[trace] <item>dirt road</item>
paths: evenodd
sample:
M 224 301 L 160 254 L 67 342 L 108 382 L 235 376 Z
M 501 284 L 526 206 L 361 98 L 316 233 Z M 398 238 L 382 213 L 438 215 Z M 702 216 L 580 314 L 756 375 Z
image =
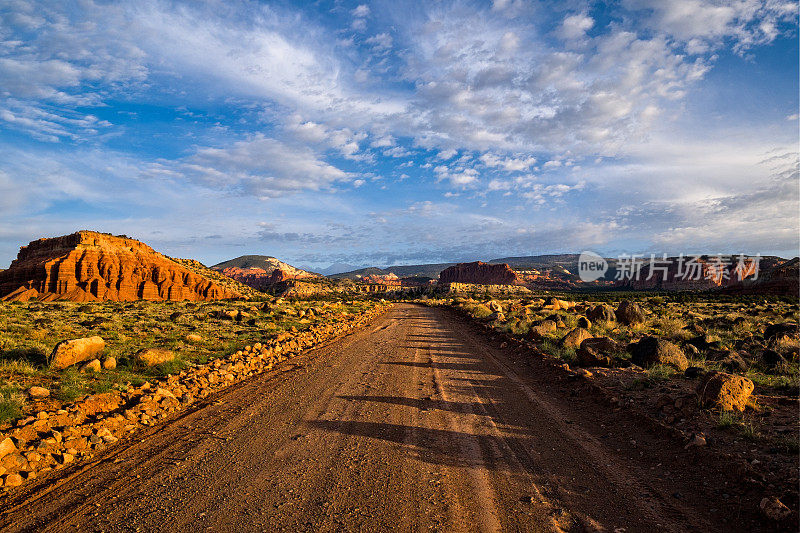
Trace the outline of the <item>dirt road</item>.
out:
M 636 419 L 601 404 L 579 380 L 571 380 L 544 364 L 493 339 L 448 311 L 400 304 L 364 330 L 293 359 L 283 368 L 239 384 L 177 418 L 138 435 L 130 445 L 117 445 L 93 463 L 65 471 L 59 480 L 44 480 L 1 501 L 0 526 L 8 531 L 450 531 L 527 531 L 586 530 L 599 525 L 610 531 L 732 531 L 757 529 L 752 501 L 741 502 L 725 492 L 736 476 L 719 465 L 699 464 L 694 451 L 651 433 Z

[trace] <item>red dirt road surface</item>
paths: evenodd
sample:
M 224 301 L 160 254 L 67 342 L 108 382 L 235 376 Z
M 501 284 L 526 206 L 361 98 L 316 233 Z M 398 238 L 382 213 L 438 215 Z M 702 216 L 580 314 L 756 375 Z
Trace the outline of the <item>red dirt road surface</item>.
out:
M 631 414 L 604 404 L 589 386 L 518 348 L 501 347 L 500 341 L 450 311 L 403 304 L 377 319 L 369 327 L 289 361 L 283 367 L 234 386 L 177 417 L 117 445 L 90 463 L 79 465 L 14 492 L 0 502 L 0 527 L 6 531 L 452 531 L 741 531 L 768 530 L 758 519 L 758 494 L 736 491 L 737 474 L 722 461 L 657 432 Z

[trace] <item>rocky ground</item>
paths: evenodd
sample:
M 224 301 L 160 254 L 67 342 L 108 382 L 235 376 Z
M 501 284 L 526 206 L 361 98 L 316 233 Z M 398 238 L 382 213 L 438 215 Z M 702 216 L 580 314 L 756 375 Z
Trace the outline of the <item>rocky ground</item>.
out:
M 732 457 L 741 469 L 743 483 L 759 481 L 780 495 L 782 502 L 797 511 L 798 447 L 798 304 L 789 300 L 724 300 L 712 298 L 683 303 L 676 297 L 643 298 L 639 301 L 539 298 L 496 300 L 478 297 L 426 301 L 430 305 L 450 306 L 506 336 L 511 342 L 524 344 L 543 356 L 561 362 L 566 370 L 591 381 L 613 405 L 643 413 L 670 431 L 686 438 L 691 445 L 708 446 Z
M 156 425 L 129 434 L 82 464 L 69 463 L 17 489 L 0 493 L 0 528 L 4 531 L 448 531 L 604 531 L 647 532 L 796 530 L 796 516 L 781 516 L 775 489 L 743 472 L 732 459 L 719 453 L 713 440 L 701 447 L 636 411 L 613 402 L 595 382 L 563 368 L 559 362 L 446 309 L 400 304 L 349 334 L 270 368 L 257 346 L 224 359 L 217 368 L 191 369 L 204 372 L 133 391 L 128 405 L 95 426 L 91 436 L 74 436 L 71 427 L 60 432 L 68 443 L 107 439 L 119 425 L 133 425 L 154 412 Z M 241 380 L 175 412 L 200 381 L 230 376 Z M 56 425 L 60 414 L 32 423 Z
M 88 394 L 140 385 L 146 381 L 177 373 L 193 364 L 201 364 L 234 352 L 245 345 L 303 332 L 321 324 L 342 322 L 374 306 L 376 302 L 329 302 L 315 301 L 293 302 L 277 299 L 263 302 L 231 301 L 201 302 L 110 302 L 82 304 L 67 302 L 0 303 L 0 431 L 12 421 L 48 409 L 57 409 Z M 60 341 L 100 337 L 103 344 L 95 354 L 87 345 L 85 358 L 68 365 L 56 364 L 55 347 Z

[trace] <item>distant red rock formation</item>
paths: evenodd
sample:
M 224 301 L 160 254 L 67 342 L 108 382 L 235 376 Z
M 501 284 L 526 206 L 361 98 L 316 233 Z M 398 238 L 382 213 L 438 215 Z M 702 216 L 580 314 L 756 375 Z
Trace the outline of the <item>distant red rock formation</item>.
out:
M 104 300 L 125 301 L 142 299 L 149 300 L 210 300 L 239 297 L 239 294 L 189 270 L 155 251 L 143 243 L 130 238 L 88 231 L 81 231 L 70 235 L 34 241 L 22 248 L 8 270 L 0 272 L 0 299 L 25 301 L 33 299 L 45 301 L 63 300 L 80 301 L 100 301 Z
M 293 273 L 280 268 L 276 268 L 269 274 L 265 269 L 252 267 L 248 268 L 228 267 L 221 270 L 223 274 L 255 289 L 263 291 L 270 289 L 276 284 L 291 280 L 301 280 L 319 277 L 310 273 L 297 269 Z
M 796 258 L 778 263 L 772 262 L 760 265 L 760 272 L 756 280 L 748 279 L 732 284 L 721 291 L 727 294 L 754 294 L 796 296 L 800 293 L 800 258 Z
M 755 275 L 774 266 L 769 259 L 762 259 L 760 263 L 753 258 L 745 258 L 741 261 L 735 256 L 727 256 L 721 261 L 713 256 L 702 256 L 698 258 L 687 256 L 681 261 L 676 256 L 665 260 L 656 258 L 652 266 L 649 259 L 644 260 L 637 276 L 617 281 L 616 286 L 634 290 L 711 290 L 741 284 L 741 280 Z
M 376 274 L 363 276 L 357 279 L 358 281 L 369 284 L 383 285 L 390 286 L 394 286 L 398 287 L 402 285 L 401 280 L 394 273 L 390 273 L 385 275 Z
M 522 282 L 514 270 L 507 264 L 490 264 L 479 261 L 468 263 L 461 263 L 447 268 L 440 273 L 439 278 L 439 284 L 460 283 L 492 285 L 515 285 Z

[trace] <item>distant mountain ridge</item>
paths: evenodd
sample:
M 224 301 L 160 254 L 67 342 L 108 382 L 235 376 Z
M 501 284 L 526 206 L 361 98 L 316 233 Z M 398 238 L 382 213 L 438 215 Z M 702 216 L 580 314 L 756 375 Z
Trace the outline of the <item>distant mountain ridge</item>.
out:
M 441 263 L 437 264 L 402 265 L 390 266 L 385 268 L 373 267 L 369 267 L 327 276 L 334 279 L 349 279 L 354 280 L 366 276 L 384 276 L 392 273 L 401 278 L 406 277 L 419 277 L 438 278 L 440 272 L 449 267 L 456 265 L 458 263 Z
M 211 267 L 214 270 L 221 272 L 227 268 L 248 269 L 255 268 L 263 270 L 268 277 L 276 270 L 280 269 L 286 275 L 293 278 L 312 277 L 318 277 L 318 274 L 295 267 L 276 258 L 271 256 L 259 255 L 244 255 L 233 259 L 216 264 Z
M 388 266 L 384 268 L 376 267 L 367 267 L 337 274 L 328 275 L 328 277 L 337 278 L 357 279 L 357 276 L 387 275 L 393 273 L 399 277 L 406 277 L 419 276 L 437 279 L 442 271 L 460 263 L 454 262 L 442 263 Z M 519 270 L 566 269 L 572 272 L 577 272 L 579 254 L 544 254 L 546 255 L 510 257 L 488 260 L 488 264 L 500 264 L 507 263 L 512 269 Z
M 359 266 L 346 263 L 334 263 L 327 267 L 318 271 L 321 275 L 330 276 L 342 273 L 349 272 L 356 270 L 360 267 Z

